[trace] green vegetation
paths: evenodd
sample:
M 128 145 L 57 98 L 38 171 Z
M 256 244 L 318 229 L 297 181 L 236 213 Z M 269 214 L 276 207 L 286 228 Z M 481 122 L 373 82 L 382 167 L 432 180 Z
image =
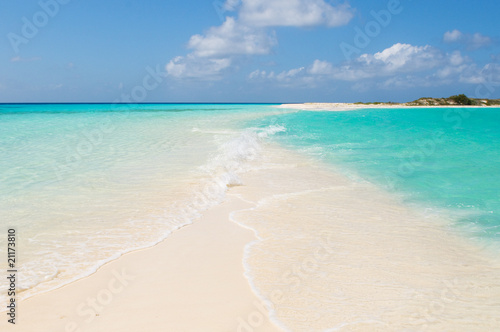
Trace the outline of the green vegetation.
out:
M 490 100 L 486 100 L 486 101 L 485 105 L 490 106 L 500 105 L 500 99 L 492 99 Z
M 391 105 L 414 106 L 455 106 L 459 105 L 468 106 L 500 106 L 500 99 L 476 99 L 467 97 L 464 93 L 446 98 L 440 98 L 424 97 L 414 101 L 407 103 L 381 102 L 357 102 L 353 104 L 358 105 Z
M 473 105 L 473 101 L 464 94 L 460 94 L 460 95 L 451 96 L 449 99 L 453 100 L 456 103 L 460 105 Z
M 453 105 L 476 106 L 487 106 L 500 105 L 500 100 L 496 99 L 476 99 L 467 97 L 465 94 L 458 94 L 460 95 L 455 95 L 448 98 L 432 98 L 428 97 L 422 98 L 406 104 L 408 106 L 449 106 Z

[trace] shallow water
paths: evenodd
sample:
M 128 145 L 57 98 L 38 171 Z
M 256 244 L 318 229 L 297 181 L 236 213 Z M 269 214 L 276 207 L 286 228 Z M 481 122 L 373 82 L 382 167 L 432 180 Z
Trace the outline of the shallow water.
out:
M 247 247 L 245 265 L 247 277 L 255 292 L 265 301 L 276 322 L 286 330 L 301 331 L 374 330 L 482 330 L 499 327 L 499 262 L 493 257 L 499 240 L 500 200 L 497 180 L 500 168 L 499 109 L 450 110 L 444 109 L 364 110 L 348 112 L 314 112 L 280 109 L 265 105 L 0 105 L 0 204 L 2 232 L 16 228 L 20 299 L 46 291 L 87 275 L 106 262 L 132 250 L 153 245 L 180 227 L 196 221 L 203 211 L 223 201 L 227 192 L 257 204 L 252 210 L 233 212 L 232 220 L 255 231 L 259 239 Z M 5 248 L 0 248 L 0 257 L 6 257 Z M 4 281 L 0 281 L 0 289 L 6 289 Z M 0 268 L 7 269 L 3 259 Z M 444 292 L 454 295 L 442 298 Z
M 231 105 L 12 105 L 2 105 L 0 113 L 0 210 L 2 214 L 2 230 L 6 235 L 9 228 L 15 228 L 17 233 L 18 287 L 20 298 L 57 287 L 91 273 L 104 263 L 134 249 L 150 246 L 165 238 L 172 231 L 195 220 L 202 211 L 221 201 L 228 186 L 238 182 L 236 174 L 245 161 L 255 156 L 257 131 L 247 131 L 238 127 L 240 121 L 256 117 L 249 110 L 258 106 Z M 0 250 L 1 257 L 7 257 L 3 246 Z M 6 281 L 1 279 L 0 288 L 5 289 Z M 6 262 L 2 261 L 2 268 L 6 267 Z M 264 129 L 258 132 L 265 135 Z
M 235 188 L 229 192 L 256 204 L 255 208 L 233 212 L 232 221 L 255 230 L 259 240 L 247 246 L 245 258 L 246 275 L 254 289 L 270 310 L 274 321 L 286 331 L 484 331 L 500 329 L 498 315 L 500 308 L 500 262 L 490 249 L 464 238 L 450 219 L 443 219 L 441 215 L 430 215 L 403 203 L 399 198 L 367 182 L 355 181 L 330 168 L 280 149 L 273 149 L 269 153 L 267 161 L 269 168 L 247 174 L 242 178 L 246 186 Z
M 500 173 L 500 108 L 476 109 L 381 109 L 340 112 L 302 112 L 285 114 L 273 118 L 272 122 L 280 124 L 287 129 L 286 134 L 278 136 L 278 141 L 284 146 L 300 151 L 332 165 L 340 166 L 343 172 L 353 178 L 363 178 L 399 195 L 404 195 L 405 201 L 453 216 L 456 222 L 471 232 L 471 236 L 500 240 L 500 193 L 498 186 Z M 257 122 L 262 125 L 269 123 L 269 119 L 262 119 Z

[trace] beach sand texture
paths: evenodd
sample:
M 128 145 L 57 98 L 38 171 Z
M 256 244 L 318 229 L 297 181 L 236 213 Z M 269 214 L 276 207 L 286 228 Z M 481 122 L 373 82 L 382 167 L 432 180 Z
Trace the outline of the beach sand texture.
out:
M 32 297 L 20 304 L 18 326 L 10 326 L 3 320 L 0 324 L 1 331 L 137 331 L 145 328 L 149 331 L 420 331 L 491 331 L 499 328 L 500 269 L 498 261 L 487 255 L 483 249 L 465 241 L 446 226 L 446 222 L 416 213 L 368 183 L 355 183 L 331 170 L 312 165 L 308 160 L 278 148 L 269 146 L 263 154 L 264 161 L 260 170 L 256 169 L 243 175 L 243 185 L 230 188 L 224 203 L 207 211 L 200 220 L 175 232 L 164 241 L 152 248 L 130 253 L 105 265 L 93 275 L 53 291 Z

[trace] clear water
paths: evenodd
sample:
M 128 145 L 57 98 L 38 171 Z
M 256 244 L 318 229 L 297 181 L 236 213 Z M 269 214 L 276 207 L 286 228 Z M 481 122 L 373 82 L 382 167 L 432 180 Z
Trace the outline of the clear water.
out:
M 52 289 L 91 273 L 104 263 L 128 251 L 153 245 L 177 229 L 194 221 L 204 210 L 223 201 L 227 188 L 240 183 L 239 175 L 251 168 L 249 162 L 257 160 L 264 141 L 271 141 L 338 167 L 354 179 L 364 179 L 401 196 L 405 202 L 444 213 L 477 236 L 499 242 L 500 238 L 500 192 L 499 188 L 500 158 L 500 109 L 384 109 L 341 112 L 317 112 L 277 109 L 269 105 L 90 105 L 0 105 L 0 232 L 6 235 L 9 228 L 17 229 L 21 297 Z M 0 257 L 6 257 L 5 248 L 1 247 Z M 0 268 L 5 269 L 7 264 L 3 259 Z M 0 281 L 0 288 L 5 289 L 5 281 Z
M 460 224 L 472 231 L 478 236 L 500 240 L 500 108 L 478 109 L 427 109 L 383 109 L 337 112 L 316 112 L 304 111 L 272 117 L 272 122 L 283 126 L 288 130 L 276 137 L 280 143 L 287 147 L 307 153 L 329 163 L 341 166 L 347 174 L 365 179 L 404 196 L 405 202 L 418 204 L 429 209 L 445 210 Z M 267 125 L 270 121 L 262 118 L 257 125 Z
M 17 230 L 17 254 L 20 298 L 51 289 L 90 274 L 104 263 L 132 250 L 153 245 L 176 229 L 192 222 L 206 209 L 223 199 L 227 186 L 238 182 L 236 174 L 247 160 L 255 155 L 257 132 L 245 132 L 241 122 L 257 117 L 251 110 L 269 112 L 269 108 L 252 105 L 60 105 L 0 105 L 0 210 L 2 214 L 0 231 L 5 234 L 10 227 Z M 0 249 L 0 257 L 6 257 L 5 246 Z M 0 280 L 0 288 L 5 289 L 6 280 Z M 2 269 L 7 268 L 5 258 L 0 265 Z

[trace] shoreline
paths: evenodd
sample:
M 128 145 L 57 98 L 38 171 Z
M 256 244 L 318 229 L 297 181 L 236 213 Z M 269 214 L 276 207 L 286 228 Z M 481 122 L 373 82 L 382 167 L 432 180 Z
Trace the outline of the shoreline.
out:
M 147 321 L 149 331 L 233 331 L 244 330 L 256 311 L 263 323 L 259 331 L 270 332 L 283 331 L 270 321 L 261 302 L 252 290 L 244 274 L 242 261 L 245 246 L 255 240 L 255 234 L 228 219 L 231 212 L 250 207 L 249 203 L 229 195 L 225 201 L 203 213 L 201 219 L 174 232 L 163 241 L 152 247 L 131 252 L 103 265 L 93 274 L 51 291 L 33 295 L 18 304 L 16 325 L 9 324 L 6 319 L 0 320 L 0 330 L 5 331 L 49 331 L 53 332 L 114 331 L 137 331 L 142 329 Z
M 235 187 L 232 193 L 256 203 L 254 208 L 234 212 L 232 216 L 234 221 L 255 231 L 259 239 L 247 245 L 244 262 L 246 275 L 254 290 L 270 309 L 271 320 L 279 322 L 290 331 L 318 331 L 341 330 L 347 326 L 357 331 L 397 331 L 406 329 L 436 331 L 451 329 L 455 331 L 479 331 L 499 329 L 500 321 L 496 317 L 499 308 L 495 301 L 500 295 L 500 262 L 493 252 L 466 237 L 452 225 L 452 221 L 405 204 L 390 193 L 368 182 L 355 182 L 347 178 L 334 168 L 319 164 L 287 150 L 275 149 L 269 152 L 273 165 L 282 165 L 245 174 L 243 186 Z M 451 293 L 454 298 L 443 298 L 443 293 Z
M 375 186 L 351 181 L 331 167 L 326 168 L 297 153 L 269 144 L 264 150 L 260 166 L 242 174 L 243 185 L 230 186 L 222 203 L 203 212 L 200 219 L 174 232 L 163 241 L 152 247 L 128 253 L 98 269 L 96 273 L 52 291 L 36 295 L 19 303 L 18 324 L 14 327 L 20 331 L 136 331 L 148 324 L 148 331 L 248 331 L 319 330 L 349 326 L 355 329 L 380 331 L 430 327 L 434 331 L 452 327 L 458 331 L 467 327 L 471 331 L 500 326 L 500 322 L 489 314 L 497 308 L 494 301 L 500 294 L 500 287 L 497 283 L 500 264 L 487 258 L 484 251 L 460 236 L 440 220 L 436 223 L 406 206 Z M 455 294 L 451 302 L 442 300 L 442 292 Z M 475 323 L 483 315 L 492 321 Z M 0 328 L 9 331 L 6 321 L 1 321 Z M 436 309 L 434 303 L 444 307 Z M 441 309 L 447 314 L 442 318 Z
M 375 109 L 400 108 L 404 109 L 439 108 L 479 108 L 477 109 L 486 108 L 500 108 L 499 105 L 486 106 L 466 105 L 450 105 L 428 106 L 414 106 L 403 104 L 371 104 L 337 103 L 301 103 L 299 104 L 282 104 L 274 107 L 279 108 L 294 109 L 312 111 L 350 111 L 366 109 Z

